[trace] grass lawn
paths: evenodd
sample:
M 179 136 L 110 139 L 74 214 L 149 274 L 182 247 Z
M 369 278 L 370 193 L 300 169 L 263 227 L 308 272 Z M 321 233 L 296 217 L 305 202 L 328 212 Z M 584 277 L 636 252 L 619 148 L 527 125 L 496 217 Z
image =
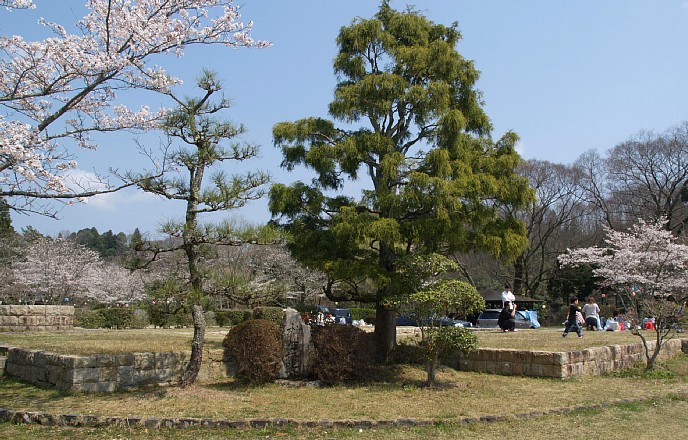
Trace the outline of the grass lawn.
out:
M 594 428 L 596 437 L 625 433 L 632 438 L 661 438 L 660 432 L 672 433 L 672 439 L 688 433 L 688 356 L 682 355 L 661 364 L 660 372 L 647 375 L 640 369 L 595 377 L 574 378 L 562 380 L 522 377 L 508 377 L 443 369 L 438 373 L 439 387 L 424 388 L 425 373 L 419 367 L 401 366 L 392 374 L 373 383 L 349 387 L 313 388 L 293 388 L 274 384 L 258 387 L 246 387 L 231 380 L 197 384 L 188 388 L 151 388 L 99 395 L 40 389 L 4 378 L 0 380 L 0 407 L 41 412 L 122 416 L 196 417 L 226 419 L 267 418 L 288 418 L 301 420 L 430 419 L 442 422 L 439 426 L 409 429 L 376 429 L 372 431 L 307 429 L 232 431 L 206 430 L 172 430 L 150 431 L 122 428 L 78 429 L 0 424 L 0 438 L 14 439 L 31 438 L 238 438 L 373 438 L 377 439 L 452 438 L 559 438 Z M 127 351 L 161 351 L 186 349 L 190 346 L 191 330 L 74 331 L 64 334 L 0 334 L 0 343 L 73 354 Z M 587 332 L 582 340 L 575 337 L 561 338 L 560 329 L 540 329 L 514 333 L 478 332 L 481 347 L 564 351 L 596 346 L 633 342 L 639 339 L 626 332 Z M 519 421 L 513 415 L 569 407 L 590 406 L 611 401 L 612 407 L 601 409 L 583 409 L 567 414 Z M 454 422 L 461 417 L 489 416 L 510 416 L 510 421 L 459 425 Z M 208 331 L 207 345 L 218 348 L 227 329 L 214 328 Z M 625 403 L 621 399 L 652 399 Z
M 100 330 L 77 330 L 68 332 L 52 333 L 0 333 L 0 343 L 25 348 L 39 349 L 64 354 L 112 354 L 130 352 L 154 352 L 190 350 L 193 330 L 189 329 Z M 505 333 L 495 330 L 487 330 L 476 331 L 479 341 L 479 347 L 488 348 L 506 348 L 522 350 L 563 351 L 577 350 L 604 345 L 627 344 L 641 340 L 628 332 L 584 332 L 584 338 L 578 339 L 574 333 L 565 339 L 561 337 L 561 329 L 552 327 L 533 330 L 523 330 L 513 333 Z M 221 349 L 222 340 L 229 329 L 215 327 L 206 330 L 206 349 Z M 647 336 L 651 337 L 653 333 L 648 331 Z

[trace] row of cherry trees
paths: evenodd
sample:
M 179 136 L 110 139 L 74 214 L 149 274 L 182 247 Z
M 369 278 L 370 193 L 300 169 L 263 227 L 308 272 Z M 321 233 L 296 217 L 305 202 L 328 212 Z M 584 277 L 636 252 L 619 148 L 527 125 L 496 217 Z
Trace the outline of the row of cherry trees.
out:
M 136 256 L 134 236 L 129 237 L 126 250 L 115 257 L 105 258 L 97 252 L 98 241 L 89 246 L 78 243 L 81 231 L 65 236 L 47 237 L 30 228 L 19 235 L 5 228 L 0 235 L 0 258 L 3 283 L 0 287 L 0 299 L 3 303 L 44 304 L 69 304 L 83 306 L 94 304 L 110 305 L 139 304 L 151 301 L 172 301 L 184 307 L 186 303 L 184 283 L 188 276 L 184 258 L 177 254 L 168 254 L 146 269 L 131 270 Z M 299 265 L 282 244 L 260 245 L 248 243 L 241 246 L 224 247 L 216 246 L 205 248 L 202 268 L 206 282 L 205 291 L 211 307 L 219 309 L 279 305 L 283 306 L 317 302 L 324 283 L 322 274 Z M 99 234 L 95 231 L 95 236 L 108 237 L 110 233 Z M 84 231 L 93 234 L 94 228 Z

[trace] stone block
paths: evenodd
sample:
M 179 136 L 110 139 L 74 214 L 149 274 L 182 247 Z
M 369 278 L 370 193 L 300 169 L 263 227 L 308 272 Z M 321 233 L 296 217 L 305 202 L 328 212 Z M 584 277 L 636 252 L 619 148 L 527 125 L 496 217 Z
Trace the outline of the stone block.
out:
M 66 381 L 66 370 L 58 366 L 51 365 L 47 365 L 45 370 L 46 370 L 45 378 L 47 382 L 55 386 L 57 383 Z
M 25 315 L 34 316 L 44 316 L 48 313 L 45 312 L 51 307 L 49 306 L 44 306 L 28 305 L 30 306 L 26 306 Z
M 74 384 L 78 384 L 94 382 L 98 382 L 100 377 L 100 372 L 98 368 L 74 368 L 66 371 L 65 377 L 66 381 Z
M 513 375 L 512 363 L 510 362 L 496 362 L 495 365 L 497 374 L 509 376 Z
M 164 353 L 155 353 L 155 370 L 160 371 L 174 369 L 179 369 L 181 364 L 177 353 L 169 352 Z
M 118 380 L 118 369 L 115 367 L 100 367 L 96 369 L 99 371 L 98 382 L 113 382 Z
M 573 363 L 568 365 L 568 375 L 569 377 L 574 376 L 583 376 L 584 372 L 584 367 L 583 363 Z
M 132 386 L 140 386 L 145 385 L 156 384 L 159 382 L 158 377 L 155 370 L 149 369 L 137 369 L 135 366 L 132 373 Z
M 501 350 L 494 350 L 496 351 L 494 360 L 499 363 L 508 362 L 512 362 L 514 359 L 516 352 L 513 350 L 503 349 L 499 349 Z
M 116 365 L 115 360 L 115 356 L 113 355 L 97 355 L 95 361 L 95 365 L 98 367 L 115 367 Z
M 69 355 L 61 356 L 62 360 L 62 365 L 66 368 L 74 369 L 79 368 L 95 368 L 97 365 L 96 361 L 97 357 L 95 356 L 85 356 Z
M 525 367 L 526 363 L 522 362 L 515 362 L 511 364 L 511 375 L 517 376 L 521 376 L 525 375 Z
M 130 387 L 134 386 L 134 367 L 130 365 L 128 366 L 118 366 L 117 369 L 118 381 L 121 387 Z
M 10 305 L 6 307 L 8 307 L 9 313 L 7 314 L 14 316 L 21 316 L 26 314 L 26 306 L 14 305 Z
M 155 370 L 155 353 L 134 353 L 134 360 L 133 364 L 136 370 Z
M 543 376 L 543 373 L 544 369 L 542 364 L 529 364 L 525 366 L 524 370 L 524 374 L 528 376 L 541 377 Z
M 131 366 L 133 367 L 135 357 L 133 353 L 127 353 L 123 354 L 115 355 L 114 359 L 115 365 L 116 367 Z
M 542 371 L 544 377 L 555 378 L 562 378 L 566 377 L 565 370 L 563 365 L 543 365 L 543 369 Z
M 182 371 L 181 369 L 164 369 L 160 370 L 156 370 L 155 374 L 157 383 L 162 383 L 174 381 L 178 381 L 181 377 Z

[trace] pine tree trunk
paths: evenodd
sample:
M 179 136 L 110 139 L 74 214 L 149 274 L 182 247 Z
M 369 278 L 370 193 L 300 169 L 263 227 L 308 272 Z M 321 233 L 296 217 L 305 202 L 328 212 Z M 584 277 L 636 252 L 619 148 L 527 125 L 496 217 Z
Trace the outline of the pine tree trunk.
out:
M 376 308 L 375 333 L 376 354 L 378 362 L 384 362 L 391 352 L 396 344 L 396 311 L 387 308 L 380 304 L 378 304 Z
M 188 386 L 194 383 L 200 371 L 202 361 L 206 323 L 204 317 L 202 306 L 194 304 L 192 314 L 194 326 L 194 333 L 192 343 L 191 357 L 187 366 L 180 380 L 179 384 L 182 388 Z

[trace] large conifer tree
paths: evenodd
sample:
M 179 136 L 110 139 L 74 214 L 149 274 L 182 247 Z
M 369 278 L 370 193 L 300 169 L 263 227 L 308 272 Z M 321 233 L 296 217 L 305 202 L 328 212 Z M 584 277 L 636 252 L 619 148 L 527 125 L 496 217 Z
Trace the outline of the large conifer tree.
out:
M 274 185 L 270 192 L 270 208 L 274 217 L 282 221 L 291 234 L 293 255 L 309 266 L 322 268 L 330 277 L 324 291 L 331 300 L 354 300 L 376 304 L 376 338 L 379 354 L 385 356 L 395 344 L 395 302 L 410 291 L 405 270 L 432 254 L 478 249 L 488 251 L 501 258 L 517 255 L 527 243 L 524 226 L 517 220 L 499 218 L 496 207 L 500 202 L 520 206 L 533 197 L 527 181 L 513 173 L 521 159 L 514 149 L 517 136 L 510 132 L 495 142 L 490 136 L 491 124 L 482 107 L 480 94 L 474 87 L 479 75 L 472 62 L 463 58 L 455 49 L 460 37 L 456 23 L 449 27 L 434 23 L 412 9 L 399 13 L 384 0 L 373 19 L 357 19 L 341 29 L 337 41 L 339 52 L 333 64 L 339 80 L 329 112 L 333 119 L 344 124 L 341 128 L 325 118 L 310 118 L 276 124 L 273 129 L 275 145 L 282 148 L 285 169 L 304 166 L 317 174 L 310 184 Z M 347 179 L 362 180 L 367 176 L 366 188 L 358 199 L 341 196 Z

